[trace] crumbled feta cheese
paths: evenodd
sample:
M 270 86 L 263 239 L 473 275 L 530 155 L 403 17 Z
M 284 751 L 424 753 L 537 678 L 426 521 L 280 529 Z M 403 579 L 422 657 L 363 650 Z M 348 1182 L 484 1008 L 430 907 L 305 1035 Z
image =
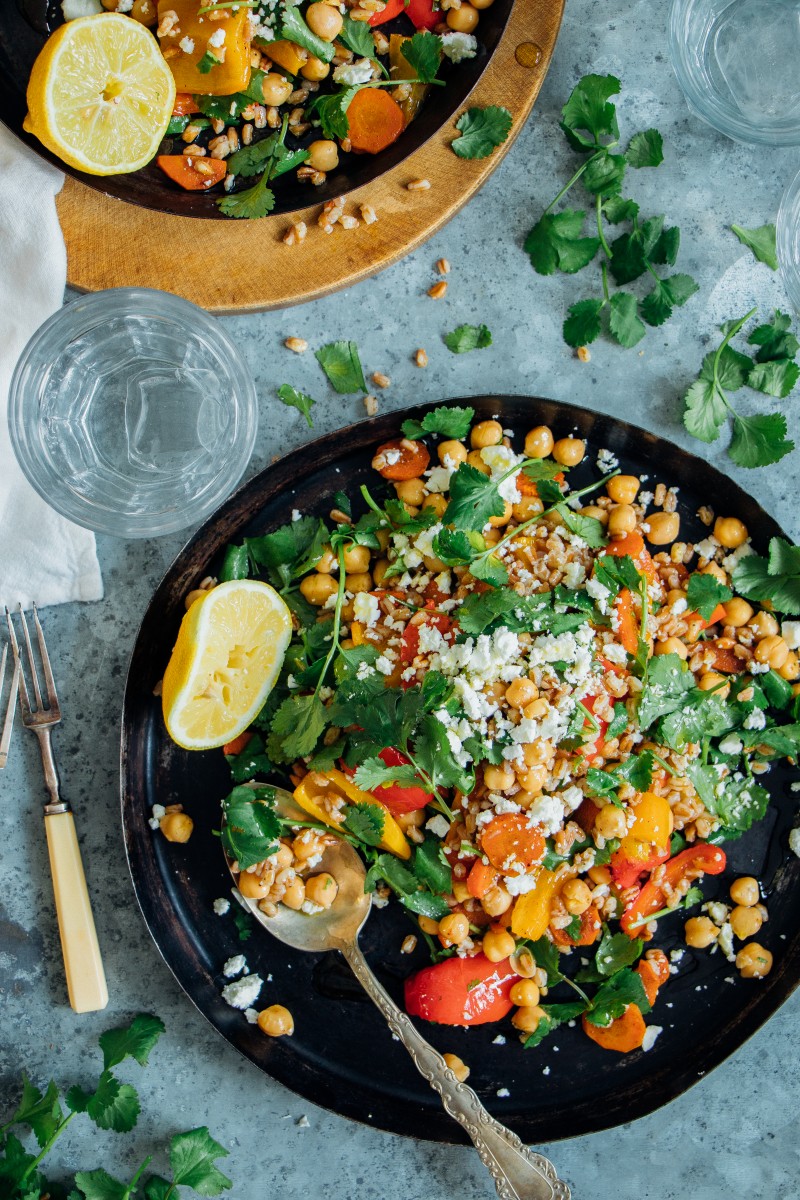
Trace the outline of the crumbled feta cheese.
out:
M 454 31 L 440 35 L 442 51 L 445 57 L 455 64 L 475 57 L 477 50 L 477 38 L 471 34 Z
M 796 856 L 800 857 L 800 828 L 796 828 L 790 831 L 788 840 L 790 849 Z
M 354 616 L 357 621 L 368 627 L 375 625 L 379 620 L 381 613 L 378 598 L 369 592 L 358 592 L 355 597 L 353 603 Z
M 194 52 L 195 46 L 194 40 L 188 36 L 184 36 L 178 44 L 180 49 L 187 54 L 191 54 Z
M 550 1066 L 545 1066 L 547 1067 L 543 1068 L 542 1073 L 544 1076 L 548 1076 L 550 1073 Z
M 428 491 L 434 493 L 443 493 L 448 491 L 451 477 L 454 472 L 450 467 L 444 466 L 438 466 L 432 468 L 425 472 L 427 481 L 426 486 Z
M 207 43 L 209 48 L 218 48 L 224 46 L 226 39 L 226 30 L 220 27 L 210 36 Z
M 728 755 L 738 755 L 742 752 L 743 746 L 742 740 L 733 733 L 729 733 L 719 742 L 719 748 L 722 753 Z
M 559 796 L 543 795 L 537 798 L 528 810 L 529 822 L 541 825 L 546 835 L 552 835 L 559 831 L 563 825 L 564 815 L 564 808 Z
M 564 569 L 564 576 L 563 583 L 569 588 L 576 589 L 585 580 L 586 574 L 585 567 L 579 562 L 576 561 L 567 563 Z
M 749 541 L 744 543 L 722 559 L 722 565 L 727 572 L 731 574 L 742 559 L 755 553 Z
M 510 1092 L 508 1088 L 504 1087 L 497 1089 L 496 1095 L 501 1098 L 505 1098 L 510 1096 Z
M 558 796 L 562 803 L 566 812 L 571 813 L 577 809 L 583 801 L 584 796 L 581 790 L 575 786 L 571 786 L 560 792 Z
M 500 1045 L 506 1045 L 506 1039 L 504 1035 L 498 1034 L 493 1040 L 493 1044 Z
M 100 0 L 62 0 L 62 11 L 65 21 L 69 21 L 98 14 L 104 11 Z
M 302 519 L 302 514 L 299 509 L 294 508 L 291 513 L 291 518 L 292 522 L 296 522 Z
M 681 597 L 672 604 L 671 610 L 674 615 L 681 615 L 687 610 L 688 606 L 687 600 L 685 598 Z
M 222 989 L 221 994 L 226 1003 L 232 1007 L 243 1011 L 252 1007 L 260 992 L 263 982 L 259 974 L 251 974 L 234 980 Z
M 232 978 L 245 972 L 246 968 L 246 959 L 244 955 L 240 954 L 227 959 L 223 967 L 223 975 L 227 978 Z
M 728 908 L 723 902 L 712 901 L 705 906 L 711 919 L 715 924 L 722 925 L 726 921 L 728 914 Z
M 599 450 L 596 462 L 598 468 L 602 473 L 607 474 L 615 470 L 619 464 L 617 457 L 609 450 L 604 448 Z
M 781 628 L 781 632 L 782 636 L 792 650 L 800 649 L 800 621 L 783 621 Z
M 721 545 L 713 535 L 709 535 L 707 538 L 695 544 L 695 551 L 700 556 L 709 559 L 713 559 L 717 550 Z
M 726 921 L 721 928 L 718 937 L 718 944 L 722 952 L 729 961 L 734 962 L 736 958 L 736 954 L 733 947 L 733 931 L 730 923 Z
M 394 669 L 394 665 L 387 655 L 382 655 L 376 660 L 375 667 L 380 673 L 386 676 L 390 675 Z
M 524 461 L 523 456 L 517 455 L 513 450 L 501 444 L 482 448 L 480 452 L 481 459 L 490 468 L 492 481 L 496 481 L 502 478 L 510 469 Z M 519 502 L 521 498 L 520 494 L 516 487 L 516 474 L 512 474 L 499 485 L 498 492 L 502 499 L 513 504 Z
M 244 1014 L 246 1019 L 249 1024 L 257 1024 L 259 1014 L 257 1009 L 251 1007 L 246 1009 Z
M 425 828 L 427 829 L 437 837 L 441 839 L 445 838 L 449 832 L 450 828 L 450 824 L 443 815 L 437 814 L 426 822 Z
M 225 898 L 218 898 L 213 903 L 213 910 L 216 915 L 221 916 L 227 914 L 230 909 L 230 901 Z
M 366 58 L 350 64 L 341 64 L 334 69 L 333 76 L 334 82 L 347 87 L 352 87 L 367 83 L 372 79 L 373 71 L 373 63 Z M 389 461 L 387 453 L 387 461 Z
M 322 906 L 316 904 L 309 900 L 304 900 L 300 910 L 307 915 L 314 915 L 325 910 Z
M 748 715 L 743 723 L 744 728 L 750 730 L 757 730 L 764 729 L 766 725 L 766 716 L 762 709 L 754 708 Z
M 646 1052 L 650 1050 L 663 1030 L 663 1027 L 651 1025 L 646 1028 L 642 1043 L 642 1050 Z

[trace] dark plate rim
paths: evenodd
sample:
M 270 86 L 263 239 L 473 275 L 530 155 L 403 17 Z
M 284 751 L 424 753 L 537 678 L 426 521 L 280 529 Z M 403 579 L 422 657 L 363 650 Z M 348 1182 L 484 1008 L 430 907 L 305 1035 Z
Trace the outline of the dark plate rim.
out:
M 305 1069 L 298 1072 L 291 1053 L 271 1053 L 267 1067 L 249 1048 L 238 1013 L 226 1008 L 215 989 L 194 974 L 188 957 L 194 949 L 176 914 L 170 913 L 146 887 L 145 864 L 155 862 L 152 838 L 137 837 L 136 804 L 141 809 L 140 796 L 128 770 L 136 726 L 135 678 L 143 639 L 152 621 L 161 621 L 170 593 L 184 594 L 205 564 L 270 500 L 303 480 L 305 473 L 333 464 L 343 451 L 365 450 L 396 434 L 401 416 L 418 417 L 442 404 L 471 405 L 482 418 L 529 419 L 555 426 L 565 434 L 574 428 L 615 452 L 632 451 L 661 471 L 670 460 L 680 462 L 685 473 L 704 480 L 714 497 L 759 530 L 759 540 L 786 534 L 746 491 L 715 467 L 664 438 L 622 420 L 560 401 L 522 395 L 450 397 L 364 420 L 325 435 L 294 450 L 239 488 L 193 535 L 169 567 L 156 590 L 137 633 L 126 679 L 121 728 L 121 816 L 127 861 L 140 912 L 160 954 L 191 1001 L 221 1035 L 255 1065 L 299 1095 L 342 1116 L 392 1132 L 427 1140 L 451 1143 L 467 1141 L 463 1132 L 442 1110 L 432 1115 L 406 1102 L 386 1100 L 379 1088 L 348 1084 L 332 1097 L 319 1087 L 330 1079 L 326 1072 Z M 589 1102 L 571 1108 L 567 1123 L 554 1104 L 553 1113 L 542 1120 L 504 1106 L 497 1114 L 526 1141 L 541 1143 L 594 1133 L 644 1117 L 681 1095 L 742 1046 L 777 1010 L 800 984 L 800 930 L 781 944 L 781 954 L 769 978 L 748 994 L 736 1018 L 716 1030 L 690 1062 L 676 1060 L 650 1075 L 647 1088 L 626 1087 L 623 1077 L 611 1103 L 599 1110 Z

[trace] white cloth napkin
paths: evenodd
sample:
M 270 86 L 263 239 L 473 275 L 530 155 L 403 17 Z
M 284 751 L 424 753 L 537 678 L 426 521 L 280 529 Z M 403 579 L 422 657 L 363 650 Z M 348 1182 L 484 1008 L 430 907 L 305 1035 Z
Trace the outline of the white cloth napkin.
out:
M 34 154 L 0 124 L 0 605 L 28 607 L 34 600 L 40 607 L 75 600 L 102 599 L 103 588 L 93 534 L 58 515 L 31 488 L 18 466 L 11 447 L 7 424 L 7 403 L 10 380 L 21 351 L 34 332 L 63 302 L 66 279 L 66 253 L 54 201 L 63 184 L 63 175 Z

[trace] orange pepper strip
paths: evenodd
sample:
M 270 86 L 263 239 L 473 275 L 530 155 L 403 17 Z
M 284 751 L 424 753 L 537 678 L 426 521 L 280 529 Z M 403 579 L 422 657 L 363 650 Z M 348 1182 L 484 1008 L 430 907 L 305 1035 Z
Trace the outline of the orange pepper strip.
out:
M 607 1026 L 603 1027 L 594 1025 L 587 1021 L 586 1017 L 582 1017 L 582 1028 L 591 1039 L 604 1049 L 625 1053 L 641 1047 L 645 1035 L 646 1027 L 642 1014 L 636 1005 L 631 1004 L 625 1010 L 622 1016 L 614 1020 Z

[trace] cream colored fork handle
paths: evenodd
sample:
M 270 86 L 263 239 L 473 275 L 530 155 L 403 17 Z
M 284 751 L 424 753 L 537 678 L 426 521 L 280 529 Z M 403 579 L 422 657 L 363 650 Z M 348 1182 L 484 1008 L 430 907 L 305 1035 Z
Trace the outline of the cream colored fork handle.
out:
M 514 1133 L 490 1116 L 471 1087 L 458 1081 L 441 1056 L 419 1033 L 408 1017 L 397 1006 L 372 973 L 357 943 L 349 942 L 339 947 L 359 981 L 382 1013 L 390 1027 L 406 1048 L 420 1073 L 439 1094 L 446 1110 L 466 1131 L 491 1174 L 500 1200 L 570 1200 L 570 1191 L 566 1183 L 558 1179 L 554 1166 L 543 1156 L 528 1149 Z
M 58 922 L 70 1005 L 77 1012 L 90 1012 L 104 1009 L 108 1001 L 107 988 L 72 811 L 45 814 L 45 824 Z

